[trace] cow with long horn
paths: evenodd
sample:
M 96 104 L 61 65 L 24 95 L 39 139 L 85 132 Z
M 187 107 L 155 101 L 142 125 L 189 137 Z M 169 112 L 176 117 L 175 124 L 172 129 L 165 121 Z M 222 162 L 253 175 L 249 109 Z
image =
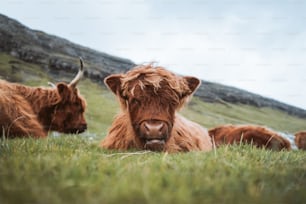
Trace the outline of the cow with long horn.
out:
M 86 101 L 79 93 L 78 89 L 75 87 L 82 77 L 84 72 L 82 59 L 80 59 L 80 68 L 78 73 L 74 79 L 68 84 L 61 82 L 50 88 L 32 87 L 0 80 L 0 127 L 2 136 L 10 138 L 15 137 L 46 137 L 49 130 L 50 131 L 56 131 L 64 133 L 71 133 L 75 134 L 84 132 L 87 128 L 87 126 L 84 114 L 86 106 Z

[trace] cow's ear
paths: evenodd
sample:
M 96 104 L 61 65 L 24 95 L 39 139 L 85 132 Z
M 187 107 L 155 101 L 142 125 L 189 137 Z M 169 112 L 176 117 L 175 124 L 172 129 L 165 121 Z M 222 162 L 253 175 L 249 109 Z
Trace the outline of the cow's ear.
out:
M 59 83 L 55 86 L 57 86 L 58 93 L 62 96 L 63 96 L 69 92 L 69 88 L 67 84 L 63 83 Z
M 196 89 L 200 86 L 201 82 L 198 78 L 194 77 L 187 76 L 183 78 L 185 79 L 190 90 L 190 92 L 186 94 L 188 95 L 193 94 L 191 93 L 195 92 Z
M 118 74 L 114 74 L 112 75 L 111 75 L 105 78 L 104 81 L 105 84 L 114 94 L 119 95 L 121 88 L 121 79 L 122 75 Z

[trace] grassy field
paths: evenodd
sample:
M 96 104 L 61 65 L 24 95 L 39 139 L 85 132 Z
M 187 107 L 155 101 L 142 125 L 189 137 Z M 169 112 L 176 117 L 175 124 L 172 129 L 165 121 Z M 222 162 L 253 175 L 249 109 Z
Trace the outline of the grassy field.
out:
M 91 141 L 81 136 L 63 136 L 41 140 L 27 139 L 9 140 L 1 140 L 0 163 L 0 200 L 1 204 L 10 203 L 122 203 L 306 203 L 306 153 L 301 151 L 283 152 L 275 152 L 253 148 L 248 146 L 225 146 L 210 153 L 195 152 L 180 154 L 175 154 L 144 152 L 112 152 L 103 150 L 97 147 L 97 141 Z
M 210 153 L 194 152 L 179 154 L 175 154 L 144 152 L 121 152 L 107 151 L 98 147 L 99 142 L 106 135 L 107 129 L 116 113 L 120 110 L 113 95 L 103 87 L 87 79 L 80 82 L 79 87 L 82 94 L 86 98 L 88 105 L 86 116 L 89 127 L 87 132 L 78 136 L 69 135 L 51 136 L 46 139 L 16 139 L 12 140 L 0 139 L 0 204 L 13 203 L 270 203 L 306 203 L 306 151 L 274 152 L 242 145 L 230 146 L 224 146 Z M 188 118 L 199 123 L 208 128 L 227 123 L 239 124 L 244 123 L 250 123 L 264 125 L 279 131 L 293 133 L 299 130 L 306 129 L 306 120 L 290 116 L 282 112 L 266 108 L 259 109 L 251 106 L 239 105 L 225 106 L 221 104 L 204 103 L 195 97 L 191 102 L 181 113 Z M 0 59 L 1 74 L 3 73 L 11 79 L 15 79 L 31 85 L 43 85 L 52 80 L 34 65 L 14 60 L 9 56 L 1 54 Z M 24 67 L 25 79 L 12 69 L 12 64 Z

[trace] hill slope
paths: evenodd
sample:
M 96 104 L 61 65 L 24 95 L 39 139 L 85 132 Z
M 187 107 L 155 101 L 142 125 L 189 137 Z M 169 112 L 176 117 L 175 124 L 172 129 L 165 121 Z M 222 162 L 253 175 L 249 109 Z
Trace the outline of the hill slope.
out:
M 52 76 L 56 78 L 60 75 L 69 76 L 69 73 L 75 73 L 78 68 L 78 57 L 82 57 L 85 61 L 87 69 L 85 75 L 91 79 L 99 82 L 103 81 L 104 77 L 112 73 L 117 73 L 125 71 L 136 65 L 132 61 L 125 59 L 113 56 L 78 45 L 61 38 L 47 34 L 43 32 L 30 29 L 18 22 L 12 19 L 0 14 L 0 51 L 8 54 L 29 63 L 36 64 Z M 306 110 L 295 107 L 239 89 L 205 81 L 202 81 L 202 85 L 198 90 L 195 95 L 207 102 L 232 103 L 237 104 L 245 104 L 257 107 L 268 107 L 286 112 L 291 115 L 297 116 L 302 118 L 306 118 Z
M 239 124 L 248 123 L 264 125 L 280 131 L 291 133 L 304 129 L 306 129 L 306 119 L 291 115 L 279 110 L 273 109 L 266 107 L 259 108 L 254 106 L 240 104 L 208 103 L 196 96 L 192 100 L 182 111 L 182 114 L 194 121 L 199 123 L 205 127 L 210 128 L 222 124 L 228 123 Z M 78 86 L 80 89 L 82 95 L 86 98 L 88 106 L 86 112 L 86 116 L 89 127 L 88 131 L 87 131 L 90 136 L 95 135 L 97 139 L 105 136 L 108 127 L 109 127 L 114 116 L 119 110 L 119 105 L 114 103 L 115 99 L 112 93 L 103 86 L 89 79 L 86 79 L 81 81 Z M 46 86 L 48 81 L 53 81 L 55 80 L 54 76 L 49 74 L 43 69 L 39 68 L 39 65 L 25 62 L 10 55 L 4 53 L 0 53 L 0 78 L 5 78 L 11 81 L 20 81 L 25 84 L 36 86 Z M 56 80 L 62 80 L 69 81 L 73 78 L 62 74 L 56 76 Z

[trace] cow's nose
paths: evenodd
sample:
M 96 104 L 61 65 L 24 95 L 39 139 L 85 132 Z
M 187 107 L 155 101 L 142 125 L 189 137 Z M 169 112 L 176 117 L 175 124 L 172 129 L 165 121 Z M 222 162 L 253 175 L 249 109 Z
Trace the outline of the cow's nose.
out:
M 87 124 L 85 123 L 83 124 L 81 124 L 79 128 L 80 133 L 81 132 L 84 132 L 87 128 Z
M 85 131 L 87 128 L 87 124 L 85 123 L 86 124 L 82 124 L 82 127 Z
M 140 131 L 141 131 L 144 136 L 145 134 L 146 139 L 150 140 L 151 139 L 165 139 L 165 137 L 167 137 L 167 126 L 163 121 L 159 121 L 154 120 L 150 121 L 145 121 L 141 124 Z
M 147 134 L 148 135 L 157 136 L 157 137 L 162 135 L 162 129 L 164 125 L 163 123 L 151 123 L 145 122 L 144 124 L 145 130 Z

